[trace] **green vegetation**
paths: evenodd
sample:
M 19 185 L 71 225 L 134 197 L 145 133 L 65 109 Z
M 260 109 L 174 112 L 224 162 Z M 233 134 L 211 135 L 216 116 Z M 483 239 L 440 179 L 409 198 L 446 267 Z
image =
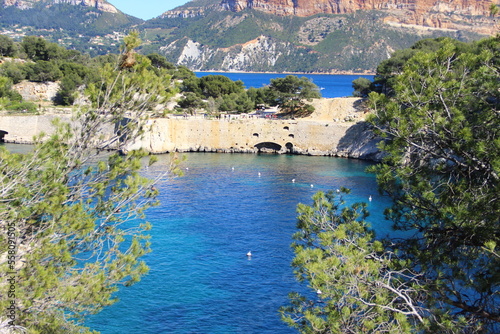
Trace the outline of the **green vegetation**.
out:
M 92 57 L 118 51 L 119 42 L 129 29 L 138 29 L 146 42 L 139 50 L 142 54 L 160 53 L 173 63 L 177 63 L 184 47 L 189 40 L 199 43 L 209 56 L 202 65 L 198 60 L 184 60 L 184 65 L 203 70 L 233 70 L 224 58 L 230 58 L 241 51 L 244 44 L 264 35 L 266 39 L 261 50 L 254 50 L 267 56 L 264 62 L 260 56 L 239 65 L 239 70 L 286 72 L 329 72 L 334 69 L 354 72 L 372 70 L 393 51 L 409 47 L 424 36 L 431 38 L 442 36 L 455 38 L 468 42 L 485 36 L 467 31 L 430 30 L 426 31 L 407 27 L 396 27 L 382 23 L 390 13 L 384 10 L 360 11 L 355 13 L 334 15 L 320 14 L 308 17 L 277 16 L 248 8 L 240 12 L 223 11 L 214 9 L 220 2 L 207 0 L 190 2 L 181 8 L 189 8 L 193 13 L 193 17 L 160 17 L 145 21 L 119 13 L 106 13 L 91 7 L 41 2 L 34 3 L 32 9 L 21 10 L 13 7 L 0 8 L 0 28 L 12 36 L 35 35 L 88 54 Z M 197 7 L 201 11 L 195 15 Z
M 293 75 L 289 75 L 284 78 L 271 79 L 271 83 L 269 88 L 275 97 L 276 102 L 280 105 L 281 114 L 286 117 L 305 117 L 310 115 L 314 111 L 314 107 L 304 102 L 304 100 L 310 101 L 314 98 L 320 98 L 319 88 L 306 77 L 299 78 Z
M 205 11 L 203 15 L 187 18 L 158 18 L 145 22 L 141 27 L 151 43 L 146 46 L 147 52 L 162 52 L 171 62 L 176 62 L 182 49 L 189 40 L 199 43 L 203 49 L 209 49 L 211 56 L 202 64 L 195 62 L 186 65 L 204 69 L 229 69 L 223 68 L 225 52 L 230 57 L 241 51 L 243 44 L 262 36 L 266 36 L 267 43 L 273 47 L 264 47 L 265 51 L 255 51 L 266 53 L 272 61 L 250 60 L 246 69 L 251 71 L 300 72 L 321 72 L 335 69 L 353 71 L 373 70 L 383 60 L 387 59 L 388 52 L 409 47 L 422 38 L 422 32 L 409 28 L 396 28 L 381 23 L 388 14 L 386 11 L 359 11 L 354 14 L 346 14 L 332 15 L 320 14 L 309 17 L 275 16 L 256 10 L 247 9 L 237 13 L 225 11 Z M 477 34 L 463 31 L 459 33 L 451 31 L 426 31 L 426 36 L 430 38 L 442 36 L 457 38 L 467 42 L 483 37 Z M 222 53 L 221 48 L 230 48 Z M 162 48 L 171 43 L 172 47 Z
M 36 112 L 36 105 L 32 103 L 28 102 L 24 102 L 21 95 L 12 89 L 12 80 L 7 77 L 0 76 L 0 108 L 12 112 L 27 112 L 32 113 Z
M 142 20 L 120 13 L 112 13 L 102 12 L 94 8 L 61 3 L 57 4 L 52 3 L 48 6 L 46 2 L 31 3 L 33 8 L 21 10 L 12 6 L 0 8 L 0 28 L 11 30 L 22 28 L 28 35 L 42 36 L 46 39 L 55 42 L 64 43 L 67 47 L 88 53 L 93 56 L 110 52 L 118 52 L 119 42 L 111 38 L 105 45 L 92 42 L 92 38 L 98 36 L 113 35 L 118 32 L 124 35 L 133 25 L 140 24 Z
M 367 97 L 371 89 L 372 82 L 368 79 L 361 77 L 352 81 L 353 92 L 353 96 L 358 97 Z
M 4 39 L 5 43 L 9 42 L 14 46 L 10 49 L 17 50 L 10 53 L 10 57 L 16 57 L 18 60 L 11 59 L 0 66 L 0 75 L 7 77 L 15 84 L 25 80 L 37 82 L 56 81 L 61 81 L 61 86 L 55 102 L 61 105 L 72 105 L 76 96 L 76 91 L 78 87 L 98 79 L 96 75 L 97 71 L 96 64 L 88 64 L 92 62 L 89 57 L 74 50 L 68 50 L 54 43 L 50 43 L 39 37 L 29 36 L 24 38 L 22 42 L 18 43 L 6 38 Z
M 370 92 L 369 99 L 373 114 L 371 121 L 377 133 L 385 138 L 380 147 L 387 153 L 386 158 L 371 170 L 376 173 L 381 193 L 391 197 L 394 204 L 384 212 L 396 230 L 404 231 L 404 237 L 384 239 L 376 238 L 366 221 L 367 213 L 364 203 L 347 207 L 343 201 L 345 190 L 335 194 L 315 194 L 313 206 L 299 205 L 298 231 L 293 246 L 296 256 L 293 263 L 297 277 L 318 292 L 316 298 L 292 293 L 290 305 L 282 308 L 283 320 L 303 333 L 377 333 L 381 332 L 404 333 L 497 333 L 500 327 L 500 277 L 497 272 L 500 267 L 500 199 L 500 119 L 498 115 L 500 108 L 500 38 L 496 37 L 465 45 L 449 39 L 422 41 L 413 48 L 396 54 L 394 59 L 381 64 L 379 74 L 385 81 L 384 92 Z
M 249 98 L 241 81 L 233 81 L 222 75 L 210 75 L 198 78 L 193 75 L 183 81 L 181 89 L 185 92 L 184 97 L 178 103 L 181 108 L 187 109 L 191 114 L 198 109 L 204 109 L 211 113 L 217 113 L 221 111 L 228 112 L 236 112 L 240 113 L 252 111 L 256 106 Z
M 314 111 L 313 107 L 305 103 L 304 100 L 309 100 L 320 97 L 319 88 L 306 77 L 299 78 L 292 75 L 287 76 L 283 78 L 271 79 L 271 83 L 268 87 L 244 89 L 243 82 L 239 81 L 233 81 L 222 75 L 209 75 L 199 78 L 192 76 L 183 81 L 182 89 L 185 93 L 184 97 L 179 103 L 179 107 L 187 109 L 192 113 L 196 109 L 205 108 L 209 113 L 216 112 L 232 112 L 243 113 L 252 111 L 259 107 L 268 106 L 280 106 L 283 116 L 290 117 L 303 117 L 307 116 Z
M 13 85 L 25 80 L 37 82 L 57 81 L 61 84 L 59 90 L 53 102 L 57 105 L 66 106 L 72 106 L 77 98 L 85 95 L 84 88 L 101 82 L 99 71 L 104 66 L 114 66 L 119 56 L 114 54 L 92 58 L 75 50 L 69 50 L 54 43 L 51 43 L 40 37 L 28 36 L 20 42 L 15 42 L 7 37 L 0 40 L 0 45 L 8 46 L 12 58 L 5 58 L 4 62 L 0 67 L 0 76 L 8 78 L 8 81 L 2 82 L 3 90 L 9 91 Z M 164 57 L 157 54 L 150 54 L 143 60 L 150 72 L 159 77 L 166 76 L 181 80 L 195 75 L 185 67 L 178 67 L 166 61 Z M 4 93 L 0 97 L 4 98 L 1 104 L 6 110 L 25 110 L 33 111 L 33 104 L 21 103 L 21 98 L 19 94 L 15 95 Z M 176 83 L 166 88 L 167 92 L 171 94 L 177 91 Z M 144 58 L 138 53 L 136 58 Z
M 194 73 L 184 66 L 176 66 L 167 61 L 165 57 L 155 53 L 146 56 L 147 68 L 157 76 L 169 76 L 181 82 L 180 87 L 184 94 L 178 104 L 181 109 L 185 109 L 192 115 L 196 110 L 205 109 L 210 113 L 227 112 L 245 113 L 250 112 L 261 106 L 281 106 L 285 114 L 292 117 L 302 117 L 311 113 L 313 109 L 303 101 L 320 96 L 318 88 L 305 77 L 288 76 L 281 79 L 274 79 L 269 87 L 245 90 L 242 81 L 233 81 L 222 75 L 211 75 L 197 78 Z M 102 66 L 114 66 L 118 56 L 111 54 L 92 58 L 74 50 L 68 50 L 54 43 L 50 43 L 41 37 L 27 36 L 19 43 L 7 38 L 0 40 L 0 46 L 5 45 L 4 49 L 9 51 L 14 59 L 7 59 L 0 67 L 0 75 L 9 79 L 4 84 L 6 90 L 10 90 L 11 86 L 24 80 L 39 82 L 58 81 L 60 88 L 53 102 L 57 105 L 72 106 L 78 98 L 85 95 L 84 88 L 99 84 L 102 78 L 97 74 Z M 3 107 L 10 110 L 19 110 L 19 104 L 12 105 L 5 102 L 12 100 L 14 95 L 4 93 Z M 145 57 L 139 54 L 131 53 L 121 61 Z M 177 84 L 167 88 L 167 92 L 172 93 L 177 92 Z M 28 107 L 23 104 L 22 110 L 34 110 L 32 105 Z M 16 101 L 21 102 L 20 96 L 16 94 Z
M 99 68 L 100 83 L 89 85 L 88 92 L 93 104 L 75 115 L 74 126 L 58 121 L 54 121 L 55 133 L 48 137 L 40 136 L 30 154 L 14 154 L 0 148 L 0 191 L 2 195 L 0 205 L 0 227 L 4 232 L 0 237 L 0 269 L 7 284 L 0 285 L 0 308 L 6 311 L 0 317 L 1 327 L 31 333 L 91 333 L 89 329 L 82 327 L 84 318 L 117 301 L 113 293 L 122 285 L 128 286 L 138 281 L 149 269 L 139 258 L 150 251 L 147 233 L 151 226 L 143 220 L 144 209 L 155 204 L 156 189 L 152 186 L 155 181 L 140 176 L 138 172 L 144 162 L 145 153 L 132 151 L 126 154 L 106 153 L 110 148 L 126 152 L 127 145 L 143 131 L 148 110 L 171 96 L 168 90 L 172 83 L 172 76 L 164 74 L 158 77 L 151 68 L 149 59 L 136 54 L 130 66 L 112 66 L 108 62 Z M 129 57 L 138 41 L 137 34 L 132 34 L 125 39 L 126 44 L 121 59 Z

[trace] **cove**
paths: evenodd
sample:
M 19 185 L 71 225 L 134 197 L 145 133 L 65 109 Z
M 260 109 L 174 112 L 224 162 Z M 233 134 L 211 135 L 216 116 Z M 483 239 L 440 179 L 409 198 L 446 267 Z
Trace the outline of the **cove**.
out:
M 293 255 L 290 246 L 296 223 L 296 207 L 299 202 L 310 204 L 314 192 L 333 190 L 342 186 L 353 189 L 347 202 L 366 201 L 371 214 L 368 219 L 381 236 L 391 232 L 390 223 L 383 219 L 382 209 L 390 204 L 389 199 L 378 195 L 374 175 L 364 173 L 369 162 L 350 159 L 316 156 L 198 153 L 189 153 L 181 167 L 185 173 L 183 177 L 165 179 L 159 185 L 161 205 L 147 211 L 147 218 L 154 225 L 151 232 L 152 252 L 143 258 L 149 265 L 151 272 L 131 288 L 121 288 L 117 295 L 119 302 L 90 318 L 86 325 L 104 334 L 135 333 L 296 333 L 279 320 L 278 308 L 286 304 L 288 292 L 306 290 L 296 282 L 290 265 Z M 154 176 L 161 172 L 171 158 L 167 155 L 160 155 L 158 163 L 143 171 L 145 175 Z M 252 252 L 252 258 L 245 256 L 248 251 Z M 374 200 L 367 202 L 370 195 Z
M 259 88 L 270 84 L 270 80 L 276 78 L 283 78 L 289 75 L 294 75 L 300 77 L 306 77 L 319 87 L 321 93 L 323 98 L 332 98 L 352 96 L 353 90 L 352 85 L 352 81 L 361 77 L 366 78 L 373 82 L 374 75 L 342 75 L 320 74 L 305 74 L 261 73 L 230 72 L 194 72 L 199 77 L 210 75 L 223 75 L 234 81 L 241 80 L 247 89 L 251 87 L 255 88 Z

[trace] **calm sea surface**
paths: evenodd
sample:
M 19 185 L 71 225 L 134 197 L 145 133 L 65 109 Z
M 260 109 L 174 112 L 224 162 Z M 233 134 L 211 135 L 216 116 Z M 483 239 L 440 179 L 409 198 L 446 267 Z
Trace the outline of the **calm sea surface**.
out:
M 305 287 L 296 283 L 290 265 L 293 255 L 290 246 L 296 223 L 296 207 L 299 202 L 311 204 L 311 197 L 317 190 L 328 191 L 343 186 L 353 189 L 349 202 L 366 201 L 370 195 L 374 198 L 369 204 L 373 225 L 382 235 L 390 231 L 389 224 L 384 221 L 381 211 L 388 204 L 388 199 L 378 195 L 374 176 L 363 172 L 369 163 L 361 161 L 327 157 L 272 155 L 192 153 L 187 155 L 187 161 L 182 164 L 186 174 L 178 178 L 165 180 L 159 184 L 161 206 L 148 210 L 148 217 L 152 224 L 152 252 L 144 258 L 150 267 L 150 273 L 134 286 L 121 289 L 118 295 L 121 301 L 91 318 L 86 325 L 105 334 L 140 333 L 296 333 L 280 321 L 278 307 L 287 303 L 287 293 L 294 291 L 304 291 Z M 167 164 L 162 161 L 143 172 L 153 177 Z M 249 250 L 254 254 L 250 259 L 245 255 Z M 165 161 L 169 156 L 160 156 Z
M 367 75 L 332 75 L 310 74 L 294 74 L 300 77 L 304 76 L 308 78 L 319 87 L 320 87 L 322 96 L 328 98 L 351 96 L 353 91 L 352 86 L 352 81 L 358 78 L 363 77 L 373 81 L 373 76 Z M 270 80 L 274 78 L 282 78 L 287 76 L 289 74 L 259 73 L 253 73 L 213 72 L 198 72 L 195 74 L 199 77 L 210 75 L 224 75 L 235 81 L 240 80 L 244 82 L 246 88 L 254 87 L 255 88 L 259 88 L 270 84 Z
M 366 173 L 367 162 L 339 158 L 275 155 L 191 153 L 183 164 L 185 176 L 162 181 L 159 185 L 161 205 L 148 211 L 147 216 L 154 226 L 151 232 L 153 252 L 144 257 L 150 268 L 150 273 L 134 286 L 122 289 L 116 294 L 120 301 L 89 320 L 86 325 L 104 334 L 211 333 L 270 333 L 296 333 L 279 320 L 278 308 L 287 303 L 287 294 L 293 291 L 307 292 L 307 288 L 295 281 L 290 263 L 293 257 L 290 245 L 296 222 L 296 207 L 299 202 L 310 204 L 312 195 L 317 191 L 334 190 L 342 186 L 353 189 L 348 202 L 367 201 L 370 194 L 374 200 L 368 204 L 371 214 L 369 220 L 380 236 L 390 233 L 390 224 L 383 219 L 382 209 L 390 204 L 388 199 L 378 195 L 374 176 Z M 361 76 L 306 75 L 322 88 L 323 97 L 336 97 L 352 95 L 351 81 Z M 234 80 L 242 80 L 247 87 L 261 87 L 271 79 L 285 75 L 271 74 L 222 73 Z M 163 155 L 157 164 L 144 171 L 144 175 L 155 176 L 167 165 L 168 155 Z M 7 145 L 11 151 L 22 151 L 26 149 L 23 145 Z M 250 258 L 246 256 L 248 250 L 254 255 Z M 216 73 L 198 73 L 199 76 Z

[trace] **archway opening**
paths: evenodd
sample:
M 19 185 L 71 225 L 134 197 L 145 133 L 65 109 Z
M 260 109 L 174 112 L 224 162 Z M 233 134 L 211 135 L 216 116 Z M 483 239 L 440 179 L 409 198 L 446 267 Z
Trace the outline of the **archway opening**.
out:
M 263 142 L 255 145 L 254 147 L 257 148 L 259 153 L 277 153 L 282 150 L 282 146 L 276 143 L 272 142 Z
M 4 138 L 7 133 L 8 135 L 8 132 L 3 130 L 0 130 L 0 143 L 4 143 L 5 142 L 5 138 Z

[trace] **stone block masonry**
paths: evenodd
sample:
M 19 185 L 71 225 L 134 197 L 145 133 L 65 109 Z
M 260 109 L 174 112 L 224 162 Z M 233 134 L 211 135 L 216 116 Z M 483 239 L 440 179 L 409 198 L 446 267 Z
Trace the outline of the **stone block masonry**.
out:
M 269 153 L 336 156 L 375 160 L 380 159 L 380 153 L 376 146 L 379 139 L 374 136 L 368 124 L 361 119 L 362 112 L 354 106 L 360 99 L 322 99 L 315 102 L 316 110 L 312 117 L 294 120 L 269 119 L 263 118 L 235 117 L 210 120 L 198 117 L 183 117 L 159 118 L 149 120 L 147 129 L 143 136 L 127 147 L 128 150 L 142 148 L 154 154 L 173 152 L 213 152 L 236 153 Z M 5 142 L 28 143 L 33 142 L 33 136 L 42 132 L 50 134 L 52 130 L 51 121 L 58 115 L 43 115 L 39 116 L 0 116 L 0 130 L 8 132 L 4 137 Z

